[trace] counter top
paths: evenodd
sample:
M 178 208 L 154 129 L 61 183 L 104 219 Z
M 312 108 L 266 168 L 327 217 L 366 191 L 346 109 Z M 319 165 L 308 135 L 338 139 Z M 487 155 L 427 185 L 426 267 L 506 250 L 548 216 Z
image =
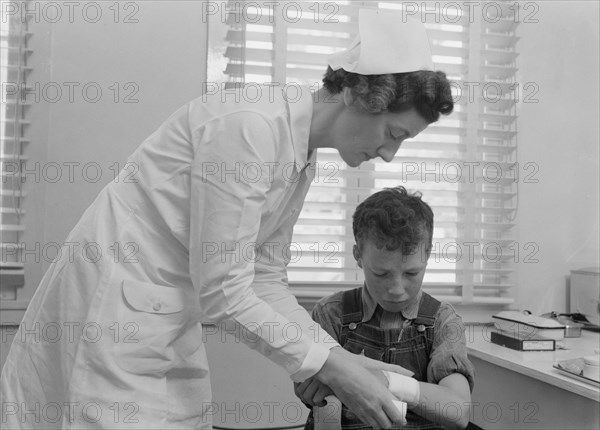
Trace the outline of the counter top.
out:
M 557 346 L 565 348 L 552 351 L 519 351 L 498 345 L 491 342 L 491 333 L 494 329 L 493 325 L 478 325 L 466 324 L 466 331 L 467 346 L 469 355 L 496 365 L 547 383 L 596 401 L 600 403 L 600 386 L 590 384 L 565 375 L 552 366 L 559 361 L 581 357 L 595 354 L 600 347 L 600 333 L 582 330 L 582 336 L 578 338 L 566 338 L 557 342 Z

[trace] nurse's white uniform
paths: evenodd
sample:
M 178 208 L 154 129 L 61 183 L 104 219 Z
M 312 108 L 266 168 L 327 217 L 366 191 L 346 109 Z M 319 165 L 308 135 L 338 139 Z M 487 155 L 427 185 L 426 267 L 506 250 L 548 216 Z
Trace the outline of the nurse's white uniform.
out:
M 314 153 L 309 159 L 308 142 L 313 99 L 307 87 L 285 99 L 279 89 L 269 88 L 258 98 L 247 93 L 245 99 L 232 92 L 200 97 L 177 111 L 133 153 L 120 177 L 105 187 L 66 239 L 88 253 L 71 253 L 64 249 L 61 258 L 50 266 L 29 306 L 1 374 L 2 428 L 136 428 L 209 428 L 211 392 L 201 321 L 231 321 L 237 329 L 246 328 L 253 334 L 240 336 L 241 340 L 286 369 L 295 381 L 303 380 L 320 370 L 334 341 L 312 321 L 287 288 L 285 265 L 293 227 L 314 174 Z M 301 338 L 289 327 L 301 325 Z

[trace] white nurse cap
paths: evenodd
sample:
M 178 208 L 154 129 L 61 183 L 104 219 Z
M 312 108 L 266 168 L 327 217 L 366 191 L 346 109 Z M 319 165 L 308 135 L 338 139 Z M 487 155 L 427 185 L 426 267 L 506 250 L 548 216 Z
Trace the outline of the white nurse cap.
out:
M 328 64 L 334 70 L 343 69 L 349 72 L 366 75 L 411 72 L 419 70 L 434 70 L 429 42 L 424 25 L 400 12 L 382 11 L 375 9 L 359 9 L 359 32 L 350 46 L 345 50 L 328 56 Z

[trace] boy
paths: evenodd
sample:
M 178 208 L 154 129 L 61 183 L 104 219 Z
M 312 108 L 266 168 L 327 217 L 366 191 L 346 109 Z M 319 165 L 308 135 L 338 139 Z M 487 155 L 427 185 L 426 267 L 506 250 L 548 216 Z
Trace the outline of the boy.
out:
M 363 287 L 334 294 L 321 300 L 313 310 L 313 318 L 346 349 L 354 353 L 401 366 L 415 373 L 413 377 L 373 370 L 398 399 L 408 404 L 407 429 L 464 428 L 468 425 L 470 396 L 473 386 L 473 367 L 468 359 L 462 320 L 449 304 L 440 302 L 421 290 L 421 286 L 432 247 L 433 225 L 433 213 L 429 205 L 421 200 L 421 194 L 409 194 L 403 186 L 374 193 L 356 208 L 353 218 L 353 230 L 356 243 L 352 251 L 358 265 L 364 271 L 365 283 Z M 308 381 L 296 387 L 296 393 L 306 402 L 312 405 L 319 404 L 329 392 Z M 342 407 L 341 428 L 371 428 L 359 421 L 351 411 Z M 305 428 L 313 428 L 312 412 Z

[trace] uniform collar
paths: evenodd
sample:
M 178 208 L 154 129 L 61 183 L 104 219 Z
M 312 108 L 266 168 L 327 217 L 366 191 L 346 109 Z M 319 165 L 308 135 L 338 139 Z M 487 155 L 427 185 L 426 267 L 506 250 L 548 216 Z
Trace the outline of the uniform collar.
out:
M 309 87 L 305 86 L 294 86 L 293 88 L 286 87 L 287 91 L 282 89 L 282 93 L 288 107 L 289 120 L 294 154 L 294 163 L 298 171 L 303 170 L 316 156 L 316 151 L 312 151 L 311 156 L 309 161 L 308 146 L 313 109 L 313 97 Z M 289 93 L 289 97 L 285 96 Z
M 362 298 L 363 306 L 363 317 L 362 322 L 366 322 L 372 319 L 373 316 L 378 305 L 364 284 Z M 404 319 L 409 320 L 415 319 L 418 315 L 419 306 L 422 295 L 422 290 L 420 290 L 416 296 L 400 311 Z

